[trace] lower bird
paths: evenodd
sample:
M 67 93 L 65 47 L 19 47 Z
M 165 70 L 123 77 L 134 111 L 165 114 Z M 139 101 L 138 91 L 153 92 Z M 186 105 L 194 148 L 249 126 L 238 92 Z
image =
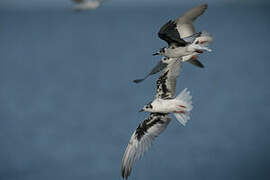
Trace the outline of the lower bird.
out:
M 188 120 L 190 119 L 189 114 L 189 113 L 192 109 L 192 97 L 186 87 L 178 96 L 173 99 L 165 99 L 157 98 L 152 102 L 144 106 L 143 109 L 140 110 L 140 112 L 145 111 L 153 113 L 174 113 L 174 114 L 176 118 L 181 124 L 185 126 Z
M 133 133 L 127 146 L 122 160 L 121 173 L 123 178 L 127 179 L 130 175 L 132 167 L 136 160 L 143 156 L 143 155 L 151 146 L 155 138 L 165 131 L 171 120 L 169 113 L 151 112 L 149 116 L 143 121 L 139 125 Z M 155 108 L 160 108 L 157 101 L 161 102 L 162 106 L 172 103 L 175 95 L 176 81 L 179 74 L 182 68 L 182 63 L 179 59 L 175 58 L 169 58 L 166 66 L 163 70 L 156 83 L 157 86 L 156 91 L 155 100 L 143 109 L 148 112 L 150 105 Z M 181 101 L 176 104 L 181 106 L 166 111 L 166 112 L 175 111 L 176 116 L 184 116 L 176 118 L 183 124 L 186 124 L 186 122 L 189 118 L 189 113 L 192 108 L 191 101 L 191 96 L 185 89 L 180 95 L 175 98 L 175 102 L 178 102 L 179 98 Z M 163 108 L 163 112 L 165 111 Z

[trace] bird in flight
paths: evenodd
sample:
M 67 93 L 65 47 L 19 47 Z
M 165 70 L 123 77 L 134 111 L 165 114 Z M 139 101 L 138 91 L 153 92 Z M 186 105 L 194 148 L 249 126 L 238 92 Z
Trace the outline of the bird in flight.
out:
M 171 119 L 169 116 L 169 111 L 157 112 L 151 112 L 148 118 L 147 118 L 141 123 L 139 125 L 134 132 L 131 137 L 122 159 L 122 168 L 121 166 L 122 177 L 126 179 L 128 178 L 131 172 L 133 164 L 139 158 L 150 148 L 155 138 L 161 134 L 165 130 Z M 172 99 L 173 99 L 175 95 L 176 81 L 182 67 L 182 63 L 179 59 L 175 58 L 169 58 L 167 66 L 163 70 L 156 83 L 156 92 L 155 99 L 163 100 L 167 103 Z M 179 120 L 184 126 L 185 122 L 189 117 L 188 114 L 192 108 L 191 103 L 191 97 L 185 89 L 179 96 L 180 101 L 184 101 L 178 105 L 182 105 L 181 110 L 180 107 L 176 111 L 180 111 L 174 113 L 178 114 L 184 117 L 177 117 L 180 119 L 182 118 L 183 120 Z M 149 110 L 148 108 L 158 107 L 152 103 L 150 103 L 144 107 L 144 110 Z
M 93 10 L 99 7 L 103 1 L 106 1 L 104 0 L 72 0 L 75 4 L 74 6 L 74 10 L 78 11 L 89 10 Z
M 134 83 L 140 83 L 146 79 L 150 76 L 155 74 L 163 70 L 167 65 L 167 59 L 174 58 L 180 58 L 182 62 L 189 62 L 197 67 L 204 68 L 204 66 L 198 59 L 198 55 L 206 51 L 212 51 L 207 47 L 212 43 L 213 39 L 209 32 L 203 31 L 204 32 L 195 33 L 195 28 L 193 22 L 201 15 L 202 15 L 207 8 L 207 4 L 204 4 L 191 9 L 175 20 L 171 20 L 165 24 L 161 27 L 158 33 L 159 38 L 167 42 L 168 43 L 168 47 L 161 48 L 159 52 L 152 54 L 155 55 L 160 55 L 165 56 L 159 62 L 144 78 L 140 79 L 133 80 Z
M 194 55 L 195 56 L 206 51 L 212 51 L 207 47 L 212 41 L 212 37 L 209 33 L 205 32 L 201 32 L 195 33 L 195 28 L 193 23 L 198 17 L 204 13 L 207 8 L 207 4 L 202 5 L 198 6 L 191 9 L 175 20 L 171 20 L 167 22 L 167 23 L 163 25 L 158 33 L 159 38 L 167 42 L 168 47 L 164 47 L 159 50 L 160 51 L 152 55 L 161 55 L 173 58 L 177 58 L 185 56 L 189 56 L 186 61 L 194 59 Z
M 170 112 L 174 113 L 175 116 L 178 121 L 179 121 L 184 127 L 189 119 L 190 119 L 189 114 L 189 113 L 192 109 L 192 100 L 191 102 L 192 97 L 189 91 L 188 92 L 186 87 L 177 97 L 173 98 L 166 99 L 162 99 L 157 97 L 153 102 L 149 103 L 142 108 L 144 109 L 140 110 L 140 112 L 145 111 L 155 113 L 170 113 Z

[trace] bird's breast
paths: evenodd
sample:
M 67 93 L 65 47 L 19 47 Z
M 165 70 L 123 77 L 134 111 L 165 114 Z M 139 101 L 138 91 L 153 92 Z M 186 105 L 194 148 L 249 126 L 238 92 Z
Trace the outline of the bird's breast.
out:
M 159 101 L 155 103 L 154 108 L 156 112 L 167 113 L 169 113 L 175 111 L 175 106 L 172 100 L 159 100 Z

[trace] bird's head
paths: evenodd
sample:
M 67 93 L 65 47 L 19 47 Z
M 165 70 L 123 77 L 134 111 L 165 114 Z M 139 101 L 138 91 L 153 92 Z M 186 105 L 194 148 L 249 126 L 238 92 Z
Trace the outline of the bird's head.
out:
M 164 47 L 162 48 L 157 52 L 152 54 L 153 56 L 160 55 L 164 55 L 166 51 L 166 49 L 168 48 Z
M 149 103 L 142 108 L 139 112 L 147 111 L 150 112 L 153 110 L 153 106 L 152 106 L 151 102 Z

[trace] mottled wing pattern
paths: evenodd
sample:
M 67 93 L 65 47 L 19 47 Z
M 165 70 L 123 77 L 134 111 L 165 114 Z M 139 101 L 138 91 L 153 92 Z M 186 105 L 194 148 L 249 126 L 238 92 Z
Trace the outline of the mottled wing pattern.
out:
M 140 124 L 132 135 L 128 145 L 125 151 L 122 161 L 122 168 L 121 166 L 122 177 L 127 179 L 131 172 L 132 167 L 134 162 L 144 154 L 151 146 L 154 139 L 164 131 L 171 120 L 171 119 L 168 114 L 156 113 L 151 113 L 149 117 Z
M 158 79 L 156 85 L 157 85 L 156 94 L 156 98 L 166 99 L 173 98 L 174 98 L 175 94 L 176 82 L 178 76 L 180 72 L 182 67 L 182 63 L 180 59 L 174 58 L 170 58 L 170 62 L 171 61 L 163 71 L 162 73 Z
M 163 25 L 158 33 L 159 38 L 167 42 L 170 47 L 173 43 L 174 44 L 178 46 L 185 46 L 187 43 L 182 39 L 181 38 L 179 33 L 177 29 L 176 28 L 176 23 L 174 21 L 170 20 L 170 21 Z
M 198 17 L 203 14 L 205 10 L 206 10 L 208 6 L 207 4 L 203 4 L 203 5 L 198 6 L 191 9 L 175 20 L 177 25 L 176 29 L 177 29 L 181 37 L 184 38 L 192 35 L 195 33 L 195 29 L 193 23 L 196 19 Z

